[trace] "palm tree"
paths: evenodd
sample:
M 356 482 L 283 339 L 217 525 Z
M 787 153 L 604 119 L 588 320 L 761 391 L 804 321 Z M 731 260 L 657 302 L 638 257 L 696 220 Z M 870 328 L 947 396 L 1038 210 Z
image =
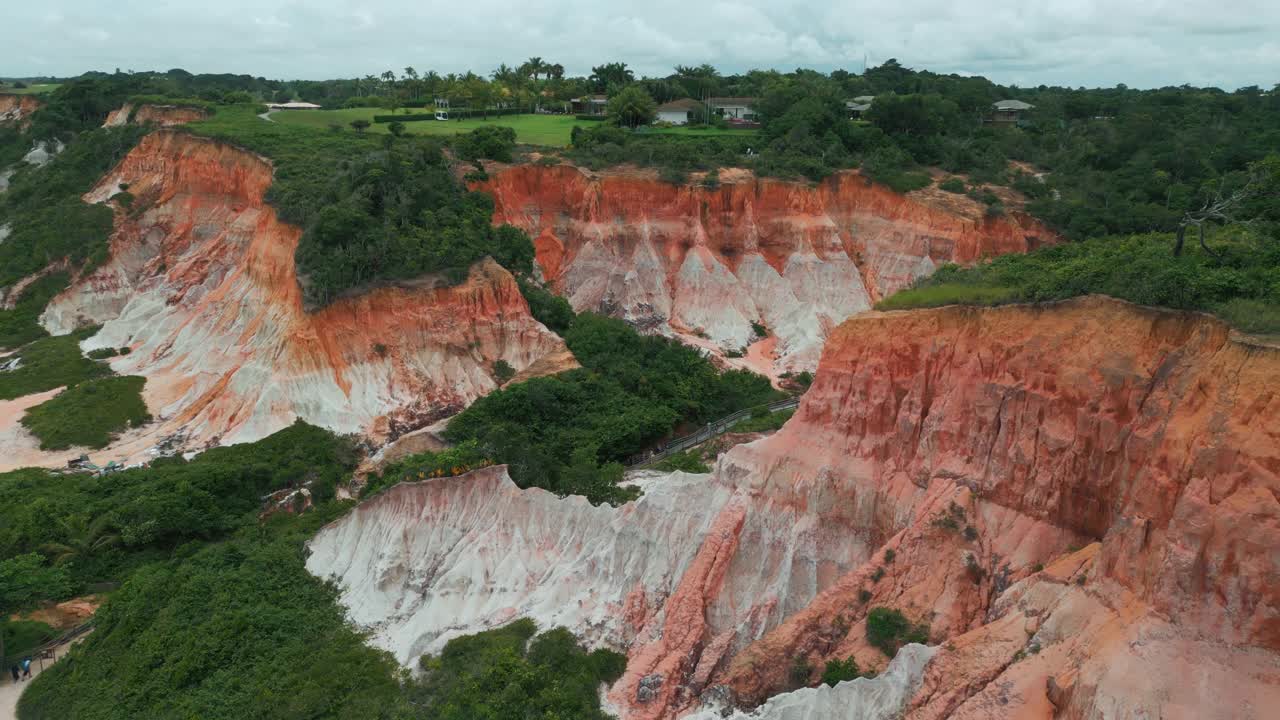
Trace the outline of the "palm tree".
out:
M 540 74 L 547 69 L 547 65 L 541 57 L 530 57 L 524 64 L 524 67 L 527 68 L 527 73 L 531 74 L 534 82 L 536 82 Z
M 64 541 L 46 543 L 39 548 L 40 553 L 45 555 L 55 566 L 86 558 L 106 550 L 118 543 L 121 538 L 110 531 L 108 519 L 104 516 L 95 521 L 91 521 L 88 515 L 76 514 L 67 517 L 60 521 Z

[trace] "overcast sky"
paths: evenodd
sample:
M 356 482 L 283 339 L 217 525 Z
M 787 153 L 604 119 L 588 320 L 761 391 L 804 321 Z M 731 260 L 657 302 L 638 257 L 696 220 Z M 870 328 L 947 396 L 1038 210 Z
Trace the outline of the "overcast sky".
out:
M 873 66 L 892 56 L 912 68 L 985 75 L 1000 83 L 1146 87 L 1187 83 L 1228 87 L 1280 84 L 1280 0 L 769 0 L 721 1 L 713 0 L 542 0 L 534 3 L 509 0 L 47 0 L 35 2 L 1 0 L 7 33 L 0 63 L 0 76 L 70 75 L 89 70 L 185 68 L 190 71 L 246 73 L 280 79 L 350 77 L 413 66 L 419 70 L 490 72 L 500 61 L 515 65 L 532 55 L 563 64 L 570 74 L 585 74 L 593 64 L 620 59 L 642 74 L 667 75 L 674 64 L 712 63 L 726 73 L 755 68 L 861 69 L 865 55 Z

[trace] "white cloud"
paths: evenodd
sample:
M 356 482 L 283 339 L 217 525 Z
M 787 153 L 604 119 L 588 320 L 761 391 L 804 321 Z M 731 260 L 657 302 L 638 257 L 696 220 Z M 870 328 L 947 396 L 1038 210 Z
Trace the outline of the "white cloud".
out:
M 606 0 L 549 0 L 521 3 L 499 0 L 415 3 L 404 0 L 177 0 L 161 5 L 148 1 L 50 0 L 42 3 L 11 3 L 4 15 L 16 27 L 45 27 L 46 33 L 12 33 L 6 42 L 6 74 L 74 74 L 87 70 L 184 68 L 194 72 L 239 72 L 283 78 L 318 78 L 362 75 L 412 65 L 421 70 L 487 72 L 501 62 L 515 64 L 535 54 L 579 74 L 602 62 L 621 59 L 643 74 L 667 74 L 673 65 L 711 62 L 727 72 L 763 67 L 861 68 L 864 53 L 874 65 L 893 56 L 908 66 L 985 75 L 1002 83 L 1155 86 L 1169 84 L 1272 85 L 1280 79 L 1280 4 L 1270 0 L 1218 0 L 1211 4 L 1182 0 L 1071 0 L 956 2 L 952 0 L 755 0 L 727 1 L 651 0 L 611 3 Z

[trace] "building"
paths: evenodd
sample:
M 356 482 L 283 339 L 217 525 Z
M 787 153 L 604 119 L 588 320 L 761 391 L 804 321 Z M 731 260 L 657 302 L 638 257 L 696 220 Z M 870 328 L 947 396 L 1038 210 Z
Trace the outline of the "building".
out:
M 732 124 L 752 123 L 756 122 L 757 116 L 755 109 L 758 99 L 753 97 L 711 97 L 707 102 L 712 114 L 722 116 Z
M 321 105 L 310 103 L 293 101 L 295 102 L 277 103 L 272 103 L 268 104 L 268 109 L 273 111 L 278 110 L 317 110 L 322 108 Z
M 988 118 L 988 122 L 995 124 L 1012 125 L 1017 124 L 1023 120 L 1023 114 L 1028 111 L 1034 109 L 1034 105 L 1018 100 L 1001 100 L 992 104 L 993 114 Z
M 656 121 L 665 122 L 675 125 L 685 125 L 693 119 L 702 106 L 698 101 L 688 98 L 683 98 L 659 105 L 656 109 Z
M 845 106 L 849 116 L 852 119 L 861 118 L 864 113 L 869 110 L 874 100 L 874 96 L 865 95 L 856 97 L 850 100 L 846 101 Z
M 608 99 L 606 95 L 602 94 L 594 94 L 571 99 L 570 102 L 571 113 L 578 115 L 603 116 L 607 111 L 606 107 Z

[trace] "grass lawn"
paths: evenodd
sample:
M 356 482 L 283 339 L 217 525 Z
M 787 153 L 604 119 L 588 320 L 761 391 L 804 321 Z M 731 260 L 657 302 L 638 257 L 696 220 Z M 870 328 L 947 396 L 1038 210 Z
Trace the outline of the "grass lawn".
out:
M 32 84 L 25 88 L 15 88 L 6 83 L 0 86 L 0 93 L 15 94 L 41 94 L 50 92 L 61 85 L 54 83 L 38 84 Z
M 571 131 L 575 124 L 584 124 L 567 115 L 530 115 L 494 117 L 488 120 L 472 119 L 445 121 L 424 120 L 405 123 L 407 132 L 414 134 L 433 135 L 452 135 L 467 132 L 486 125 L 499 125 L 513 127 L 517 134 L 517 142 L 526 144 L 562 147 L 569 145 Z M 271 114 L 271 119 L 283 124 L 305 126 L 327 129 L 331 123 L 339 123 L 349 130 L 349 123 L 357 118 L 372 121 L 374 115 L 390 114 L 389 110 L 381 108 L 354 108 L 350 109 L 309 111 L 283 111 Z M 387 123 L 374 123 L 368 130 L 372 133 L 387 133 Z M 415 113 L 425 111 L 414 108 Z

